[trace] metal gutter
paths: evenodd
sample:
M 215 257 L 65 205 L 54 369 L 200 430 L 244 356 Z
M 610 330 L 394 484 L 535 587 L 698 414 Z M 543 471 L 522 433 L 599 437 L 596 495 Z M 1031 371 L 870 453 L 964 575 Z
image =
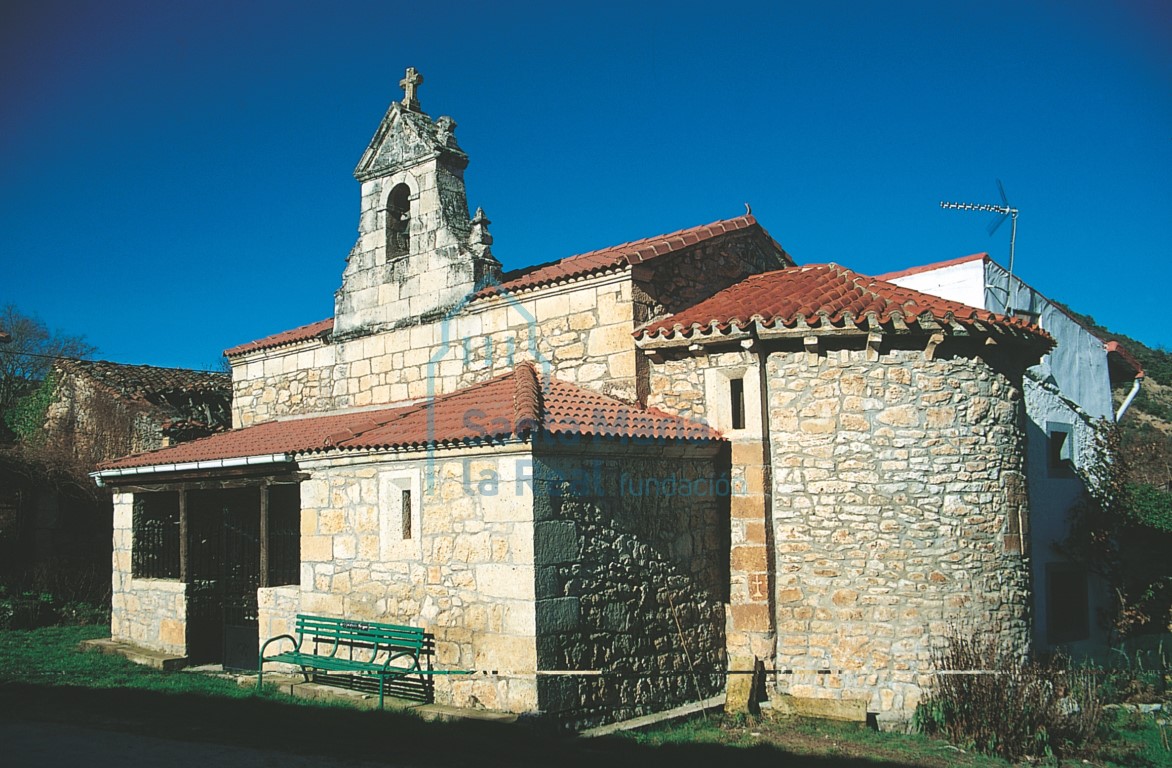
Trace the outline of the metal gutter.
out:
M 163 464 L 101 470 L 89 473 L 99 487 L 104 487 L 106 479 L 110 478 L 187 471 L 194 471 L 284 463 L 292 461 L 292 453 L 275 453 L 273 454 L 178 463 Z

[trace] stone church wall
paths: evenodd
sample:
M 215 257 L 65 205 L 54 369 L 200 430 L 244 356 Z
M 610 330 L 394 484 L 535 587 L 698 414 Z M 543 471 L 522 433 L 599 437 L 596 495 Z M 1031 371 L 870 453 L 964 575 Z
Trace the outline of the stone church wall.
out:
M 407 327 L 327 345 L 319 341 L 240 356 L 233 364 L 233 426 L 241 427 L 289 416 L 320 413 L 346 408 L 380 406 L 417 400 L 447 393 L 510 371 L 521 361 L 533 360 L 558 378 L 625 399 L 634 399 L 636 354 L 631 334 L 634 328 L 630 273 L 620 272 L 510 296 L 491 297 L 469 304 L 448 320 Z
M 552 450 L 539 446 L 535 469 L 537 651 L 539 669 L 555 671 L 602 671 L 602 675 L 551 674 L 538 676 L 540 711 L 574 728 L 626 718 L 715 695 L 722 689 L 724 664 L 723 602 L 727 579 L 728 458 L 726 450 L 654 446 L 560 446 Z
M 442 451 L 430 458 L 416 453 L 395 462 L 384 457 L 301 463 L 311 477 L 302 483 L 301 595 L 295 611 L 420 626 L 435 635 L 435 668 L 477 670 L 476 676 L 437 676 L 435 692 L 437 703 L 520 712 L 537 709 L 535 640 L 532 490 L 527 480 L 531 467 L 527 447 Z M 401 519 L 401 493 L 412 492 L 412 533 L 405 539 Z M 274 594 L 264 620 L 274 622 L 291 609 L 281 594 Z
M 652 262 L 641 269 L 636 279 L 637 322 L 641 324 L 655 318 L 681 311 L 750 276 L 790 266 L 775 250 L 763 248 L 763 238 L 755 228 L 733 235 L 726 235 Z
M 864 700 L 881 717 L 908 717 L 931 680 L 931 649 L 947 636 L 953 623 L 964 629 L 993 631 L 1024 652 L 1028 639 L 1029 563 L 1020 546 L 1029 513 L 1024 492 L 1021 374 L 1010 377 L 969 356 L 927 360 L 922 349 L 894 349 L 873 360 L 861 349 L 831 348 L 812 362 L 807 351 L 775 352 L 768 359 L 770 441 L 772 451 L 778 645 L 776 661 L 781 692 L 797 697 Z
M 336 348 L 316 340 L 292 346 L 257 352 L 232 360 L 232 428 L 241 428 L 287 416 L 326 412 L 332 409 L 333 371 L 336 360 Z

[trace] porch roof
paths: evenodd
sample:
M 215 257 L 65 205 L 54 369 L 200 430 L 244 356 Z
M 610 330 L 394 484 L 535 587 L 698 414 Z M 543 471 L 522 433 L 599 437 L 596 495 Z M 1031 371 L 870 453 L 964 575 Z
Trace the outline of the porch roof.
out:
M 537 372 L 533 363 L 522 363 L 514 371 L 432 400 L 399 407 L 270 422 L 234 430 L 175 446 L 100 463 L 96 477 L 136 474 L 124 470 L 230 461 L 234 463 L 269 463 L 294 460 L 298 455 L 325 454 L 332 452 L 468 444 L 540 434 L 683 440 L 722 440 L 721 435 L 710 427 L 654 409 L 638 407 Z

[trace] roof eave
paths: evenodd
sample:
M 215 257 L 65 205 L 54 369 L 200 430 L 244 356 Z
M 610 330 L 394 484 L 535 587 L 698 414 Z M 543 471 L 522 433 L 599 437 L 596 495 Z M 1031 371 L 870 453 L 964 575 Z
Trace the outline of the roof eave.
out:
M 166 473 L 209 470 L 248 466 L 268 465 L 293 462 L 293 456 L 288 453 L 272 453 L 252 456 L 160 464 L 102 469 L 89 473 L 99 487 L 104 487 L 107 480 L 117 478 Z

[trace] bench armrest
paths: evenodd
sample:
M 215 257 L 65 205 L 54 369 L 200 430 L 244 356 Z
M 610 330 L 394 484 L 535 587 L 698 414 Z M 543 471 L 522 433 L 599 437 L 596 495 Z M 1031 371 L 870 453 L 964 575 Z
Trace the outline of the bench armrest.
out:
M 419 660 L 417 654 L 410 651 L 404 651 L 396 654 L 390 655 L 383 665 L 384 672 L 395 671 L 405 674 L 413 673 L 419 670 Z M 410 658 L 412 662 L 411 668 L 391 666 L 391 662 L 403 658 Z
M 265 658 L 265 651 L 269 645 L 280 640 L 286 639 L 293 643 L 294 647 L 294 651 L 298 649 L 300 644 L 297 639 L 288 634 L 283 634 L 271 638 L 262 645 L 260 653 L 260 657 L 263 661 Z

